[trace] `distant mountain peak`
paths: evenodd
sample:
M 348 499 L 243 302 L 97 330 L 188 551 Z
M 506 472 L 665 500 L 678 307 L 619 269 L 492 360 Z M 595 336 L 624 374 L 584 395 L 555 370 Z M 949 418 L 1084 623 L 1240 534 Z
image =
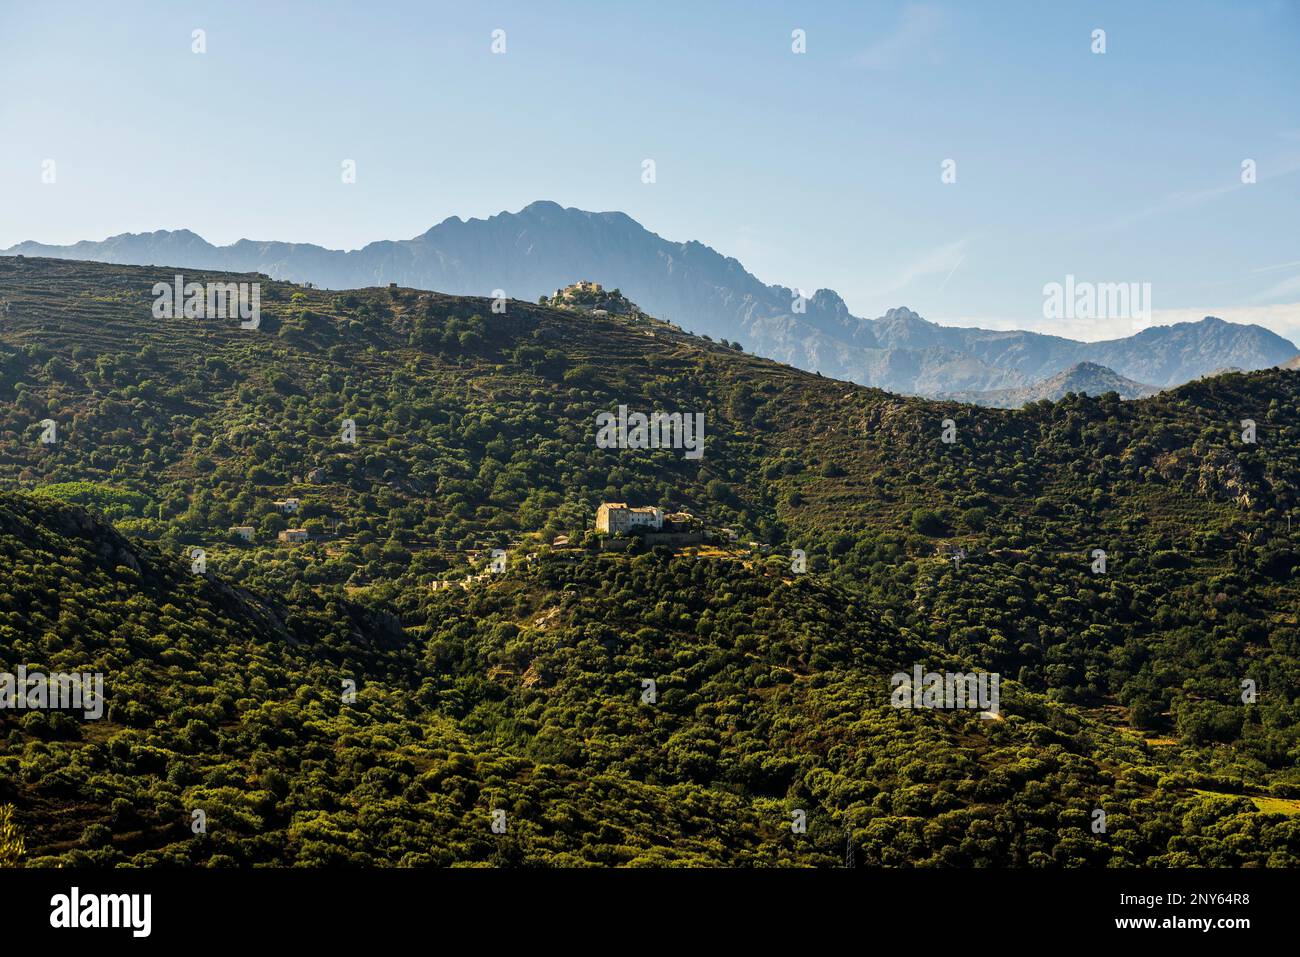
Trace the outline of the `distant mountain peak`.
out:
M 1019 408 L 1027 403 L 1044 400 L 1055 401 L 1071 393 L 1095 396 L 1115 391 L 1122 399 L 1128 400 L 1146 397 L 1160 391 L 1157 387 L 1140 383 L 1123 376 L 1106 366 L 1090 361 L 1081 361 L 1050 377 L 1025 387 L 998 390 L 953 392 L 944 397 L 981 405 L 1006 408 Z
M 519 211 L 519 215 L 530 213 L 545 212 L 563 212 L 567 209 L 554 201 L 550 200 L 538 199 L 528 204 Z
M 845 302 L 834 290 L 823 288 L 815 291 L 810 301 L 819 308 L 825 309 L 834 313 L 847 315 L 849 311 Z

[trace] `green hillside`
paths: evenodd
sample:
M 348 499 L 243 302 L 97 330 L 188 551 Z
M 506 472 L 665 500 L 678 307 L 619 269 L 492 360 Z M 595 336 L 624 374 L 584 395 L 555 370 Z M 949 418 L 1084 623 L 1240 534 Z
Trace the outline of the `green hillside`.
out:
M 104 721 L 0 710 L 0 805 L 13 804 L 29 862 L 468 864 L 840 864 L 848 843 L 858 865 L 1300 864 L 1300 826 L 1283 809 L 1299 796 L 1300 528 L 1288 529 L 1300 474 L 1300 373 L 1278 370 L 1204 380 L 1140 402 L 1073 396 L 1014 412 L 908 399 L 799 372 L 649 320 L 591 315 L 396 289 L 326 292 L 263 279 L 260 329 L 221 319 L 153 319 L 151 287 L 174 270 L 3 257 L 0 271 L 0 564 L 5 573 L 0 669 L 102 670 L 110 704 Z M 738 532 L 736 545 L 604 551 L 591 526 L 600 501 L 662 506 Z M 923 668 L 1001 673 L 1003 719 L 889 707 L 889 675 Z M 617 408 L 705 413 L 705 455 L 597 448 L 595 416 Z M 505 574 L 478 576 L 493 546 L 510 552 Z M 311 540 L 281 544 L 276 533 L 301 524 Z M 190 833 L 193 809 L 208 813 L 209 834 Z M 207 574 L 191 573 L 189 551 L 206 550 Z M 791 571 L 790 549 L 807 552 L 807 574 Z M 1258 443 L 1241 442 L 1241 419 L 1255 420 Z M 345 418 L 356 422 L 356 445 L 339 441 Z M 43 419 L 57 423 L 57 442 L 41 443 Z M 490 830 L 493 809 L 506 811 L 506 834 Z M 806 812 L 807 834 L 791 832 L 793 811 Z M 231 526 L 253 526 L 252 544 L 230 535 Z M 1106 550 L 1107 572 L 1093 573 L 1094 549 Z M 964 548 L 960 561 L 935 554 L 938 545 Z M 1092 831 L 1095 810 L 1106 810 L 1107 833 Z M 187 281 L 256 279 L 187 273 Z

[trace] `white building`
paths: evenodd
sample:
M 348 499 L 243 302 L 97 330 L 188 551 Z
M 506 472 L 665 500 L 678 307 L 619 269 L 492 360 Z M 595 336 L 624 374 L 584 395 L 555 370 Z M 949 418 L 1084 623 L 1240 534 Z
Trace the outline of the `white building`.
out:
M 663 510 L 656 507 L 630 507 L 625 503 L 602 503 L 597 510 L 596 521 L 596 530 L 607 534 L 614 535 L 626 532 L 633 528 L 641 527 L 654 531 L 661 530 L 663 523 Z

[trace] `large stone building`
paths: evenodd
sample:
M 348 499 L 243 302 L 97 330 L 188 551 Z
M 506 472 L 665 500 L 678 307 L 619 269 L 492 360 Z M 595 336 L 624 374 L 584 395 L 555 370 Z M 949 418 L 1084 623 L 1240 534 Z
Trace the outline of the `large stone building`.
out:
M 602 503 L 597 510 L 596 519 L 596 531 L 612 535 L 617 535 L 638 527 L 656 531 L 663 527 L 663 510 L 656 507 L 630 507 L 625 503 Z

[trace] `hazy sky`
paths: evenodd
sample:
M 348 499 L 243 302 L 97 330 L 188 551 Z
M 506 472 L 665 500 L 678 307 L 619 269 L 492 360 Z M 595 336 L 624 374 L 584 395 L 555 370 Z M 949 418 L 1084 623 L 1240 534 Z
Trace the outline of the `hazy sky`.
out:
M 1095 340 L 1130 329 L 1043 319 L 1043 284 L 1078 280 L 1150 282 L 1157 321 L 1215 315 L 1263 324 L 1300 339 L 1300 2 L 1205 2 L 769 3 L 675 2 L 510 3 L 0 2 L 0 248 L 28 238 L 55 244 L 163 228 L 190 228 L 216 244 L 247 238 L 311 242 L 341 248 L 415 236 L 450 215 L 482 217 L 544 198 L 586 209 L 624 211 L 669 240 L 697 239 L 737 258 L 765 282 L 837 290 L 859 316 L 904 304 L 937 321 L 1025 327 Z M 192 30 L 206 30 L 206 54 L 192 53 Z M 340 182 L 345 158 L 358 164 L 355 184 Z M 807 53 L 791 52 L 794 29 L 806 30 Z M 1245 159 L 1256 161 L 1257 183 L 1241 183 Z M 1105 29 L 1106 53 L 1092 53 L 1092 32 Z M 956 183 L 940 181 L 945 159 L 956 162 Z M 656 161 L 656 183 L 641 182 L 646 158 Z M 490 51 L 496 29 L 505 30 L 506 53 Z M 42 183 L 43 161 L 53 159 L 56 181 Z

